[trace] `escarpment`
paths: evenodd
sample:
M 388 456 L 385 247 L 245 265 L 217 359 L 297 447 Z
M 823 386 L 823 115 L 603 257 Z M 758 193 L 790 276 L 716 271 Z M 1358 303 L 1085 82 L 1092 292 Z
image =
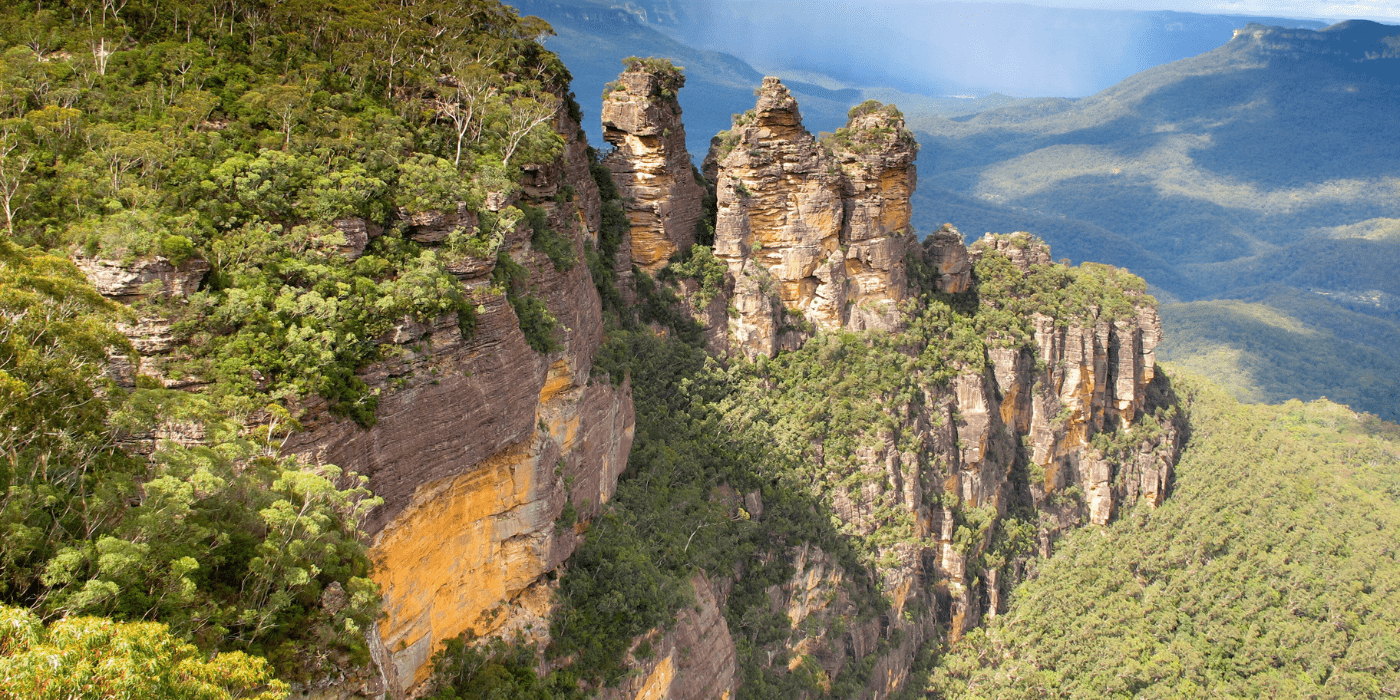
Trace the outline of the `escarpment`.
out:
M 660 625 L 622 638 L 620 672 L 605 681 L 571 679 L 569 688 L 608 698 L 887 697 L 907 687 L 920 648 L 953 641 L 1003 608 L 1007 592 L 1068 528 L 1108 522 L 1128 508 L 1161 504 L 1184 434 L 1170 385 L 1155 369 L 1161 322 L 1139 279 L 1111 268 L 1052 264 L 1048 247 L 1029 234 L 989 235 L 969 246 L 951 225 L 918 242 L 909 225 L 916 147 L 896 109 L 869 103 L 853 109 L 847 127 L 819 140 L 803 129 L 796 103 L 777 79 L 765 79 L 756 108 L 719 139 L 710 154 L 718 202 L 713 249 L 693 244 L 703 221 L 702 191 L 684 150 L 674 69 L 640 60 L 621 75 L 602 116 L 613 154 L 592 168 L 575 117 L 560 113 L 553 126 L 565 145 L 554 161 L 526 167 L 521 181 L 456 206 L 401 208 L 379 223 L 352 217 L 321 223 L 326 249 L 355 260 L 390 236 L 411 241 L 446 269 L 470 306 L 427 317 L 405 317 L 373 341 L 383 352 L 355 373 L 376 399 L 372 422 L 348 417 L 314 394 L 291 405 L 299 427 L 283 444 L 286 451 L 364 475 L 383 502 L 366 521 L 384 613 L 369 635 L 377 677 L 351 677 L 323 695 L 411 697 L 429 691 L 433 654 L 466 634 L 549 648 L 566 605 L 567 579 L 590 543 L 628 526 L 637 540 L 652 543 L 658 519 L 681 523 L 665 558 L 684 591 Z M 663 379 L 635 397 L 653 412 L 692 410 L 705 440 L 725 446 L 693 492 L 671 482 L 698 454 L 640 443 L 631 379 L 641 371 Z M 209 269 L 199 260 L 123 264 L 93 259 L 82 264 L 105 295 L 131 302 L 152 294 L 189 296 Z M 159 369 L 178 348 L 165 319 L 140 316 L 128 335 L 168 387 L 201 390 L 200 380 Z M 677 509 L 628 514 L 620 505 L 629 490 L 685 493 Z M 641 346 L 680 354 L 685 344 L 694 366 L 683 379 L 628 353 Z M 571 658 L 541 654 L 531 668 L 545 676 L 567 668 Z M 626 212 L 626 224 L 605 231 L 608 213 Z M 755 473 L 716 476 L 737 460 Z
M 704 188 L 695 180 L 695 172 L 685 145 L 685 134 L 677 92 L 684 84 L 684 75 L 668 62 L 656 59 L 632 59 L 627 70 L 610 86 L 603 104 L 602 119 L 605 139 L 615 147 L 605 161 L 627 209 L 630 225 L 628 248 L 633 264 L 654 275 L 674 253 L 687 249 L 695 242 L 696 228 L 701 222 Z
M 552 125 L 565 144 L 555 161 L 525 168 L 523 183 L 486 196 L 478 211 L 461 203 L 454 209 L 395 212 L 390 225 L 443 261 L 471 306 L 471 313 L 449 312 L 422 321 L 407 317 L 375 341 L 383 358 L 355 373 L 378 402 L 369 428 L 333 410 L 325 399 L 311 394 L 292 407 L 300 428 L 282 443 L 285 451 L 369 477 L 368 487 L 384 502 L 364 521 L 384 613 L 368 637 L 378 672 L 354 674 L 322 691 L 327 697 L 410 696 L 425 690 L 433 653 L 459 635 L 545 635 L 550 617 L 550 578 L 581 541 L 574 528 L 555 526 L 566 507 L 581 522 L 596 515 L 612 495 L 633 441 L 633 409 L 629 385 L 589 380 L 603 333 L 601 302 L 585 259 L 585 246 L 598 243 L 601 203 L 578 124 L 561 112 Z M 163 258 L 133 263 L 81 258 L 79 263 L 103 295 L 132 304 L 154 294 L 181 298 L 198 289 L 210 266 L 197 258 L 176 266 Z M 162 378 L 183 349 L 169 332 L 170 320 L 156 313 L 122 329 L 135 341 L 143 374 Z M 338 254 L 355 260 L 386 227 L 355 218 L 333 221 L 328 230 L 338 234 Z M 137 373 L 130 358 L 116 357 L 111 365 L 119 380 Z M 165 379 L 166 387 L 201 390 L 202 379 Z M 454 246 L 452 241 L 474 236 L 488 242 L 488 247 Z M 200 441 L 173 428 L 158 438 Z
M 385 612 L 377 633 L 393 662 L 384 671 L 391 687 L 406 693 L 428 678 L 430 657 L 444 641 L 465 633 L 505 635 L 521 629 L 542 635 L 549 622 L 548 577 L 572 552 L 579 542 L 574 530 L 554 525 L 568 503 L 582 519 L 591 517 L 608 501 L 627 459 L 634 427 L 629 387 L 590 381 L 594 355 L 602 339 L 601 304 L 584 258 L 584 241 L 598 238 L 599 200 L 577 124 L 561 115 L 555 129 L 566 138 L 566 151 L 554 162 L 529 171 L 524 201 L 487 201 L 488 210 L 504 227 L 503 239 L 494 257 L 458 256 L 453 268 L 478 306 L 474 329 L 465 339 L 451 314 L 426 327 L 405 324 L 392 340 L 402 348 L 398 358 L 371 367 L 363 376 L 381 392 L 376 424 L 368 429 L 326 415 L 308 422 L 287 448 L 370 476 L 371 489 L 386 501 L 367 525 Z M 528 272 L 529 290 L 558 322 L 552 349 L 541 353 L 524 334 L 517 309 L 501 287 L 498 265 L 521 265 Z M 535 234 L 517 207 L 543 209 L 543 225 L 565 241 L 573 261 L 561 266 L 532 242 Z M 411 220 L 410 236 L 432 237 L 431 228 L 454 218 L 432 214 Z
M 750 358 L 796 347 L 815 330 L 893 328 L 897 322 L 896 306 L 908 296 L 903 259 L 913 244 L 909 198 L 914 188 L 917 145 L 897 111 L 870 103 L 856 107 L 846 127 L 819 143 L 802 125 L 796 102 L 777 78 L 765 78 L 754 110 L 737 118 L 733 129 L 720 137 L 708 158 L 716 173 L 717 212 L 714 253 L 729 265 L 736 314 L 730 320 L 735 350 Z
M 1169 384 L 1156 373 L 1154 350 L 1162 335 L 1158 314 L 1140 279 L 1101 265 L 1070 269 L 1051 262 L 1048 245 L 1027 234 L 992 235 L 969 246 L 951 225 L 931 234 L 920 247 L 908 230 L 908 196 L 914 185 L 913 150 L 894 110 L 870 104 L 854 110 L 848 127 L 820 143 L 803 129 L 795 104 L 776 79 L 766 79 L 755 109 L 717 139 L 706 164 L 717 182 L 719 206 L 714 253 L 724 263 L 728 316 L 715 319 L 713 298 L 696 295 L 697 282 L 682 279 L 681 289 L 697 305 L 692 314 L 712 331 L 723 322 L 731 354 L 760 359 L 752 385 L 739 383 L 731 431 L 753 431 L 793 468 L 847 537 L 862 542 L 868 557 L 854 563 L 810 541 L 770 555 L 793 561 L 791 579 L 768 586 L 766 614 L 780 616 L 791 631 L 750 652 L 748 675 L 806 688 L 796 698 L 856 684 L 864 695 L 883 698 L 904 686 L 921 645 L 954 640 L 1000 610 L 1031 557 L 1048 556 L 1058 535 L 1082 524 L 1103 524 L 1138 503 L 1153 508 L 1165 498 L 1186 431 Z M 862 602 L 858 581 L 873 577 L 889 608 Z M 743 568 L 715 582 L 720 591 L 745 585 Z M 637 661 L 639 677 L 653 678 L 663 664 Z M 754 612 L 729 619 L 734 633 Z M 869 335 L 832 334 L 839 330 L 871 330 Z M 686 688 L 684 673 L 667 681 Z

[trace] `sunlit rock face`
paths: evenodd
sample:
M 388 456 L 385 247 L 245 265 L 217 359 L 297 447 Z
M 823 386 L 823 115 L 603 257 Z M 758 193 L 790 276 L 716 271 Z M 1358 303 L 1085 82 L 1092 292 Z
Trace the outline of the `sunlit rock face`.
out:
M 293 436 L 285 448 L 311 460 L 331 463 L 370 477 L 369 487 L 385 501 L 365 523 L 385 612 L 370 640 L 389 697 L 408 697 L 422 691 L 431 670 L 430 657 L 446 641 L 467 632 L 513 636 L 518 631 L 543 643 L 551 605 L 550 576 L 580 543 L 573 528 L 555 526 L 568 501 L 583 521 L 594 516 L 611 497 L 630 450 L 635 427 L 630 387 L 591 379 L 592 362 L 603 336 L 602 306 L 584 258 L 584 241 L 596 241 L 601 207 L 578 125 L 562 114 L 555 126 L 565 141 L 564 153 L 552 163 L 530 169 L 522 197 L 546 212 L 548 226 L 573 240 L 576 263 L 561 270 L 531 244 L 531 229 L 522 221 L 507 233 L 501 247 L 529 272 L 531 291 L 558 321 L 557 350 L 543 354 L 531 348 L 505 295 L 491 283 L 497 259 L 453 258 L 448 264 L 477 305 L 475 328 L 464 337 L 454 313 L 425 324 L 406 321 L 381 341 L 392 346 L 388 359 L 364 369 L 359 376 L 379 394 L 375 425 L 367 429 L 332 415 L 313 397 L 303 409 L 304 431 Z M 455 227 L 476 224 L 472 213 L 420 214 L 405 222 L 409 236 L 433 246 Z M 325 697 L 356 697 L 348 686 Z M 573 197 L 555 196 L 567 185 Z M 504 199 L 493 204 L 503 210 L 512 200 Z
M 868 103 L 854 109 L 846 127 L 819 143 L 802 125 L 796 100 L 777 78 L 765 78 L 754 110 L 737 118 L 734 127 L 715 143 L 706 163 L 715 173 L 718 208 L 714 251 L 730 268 L 733 310 L 729 322 L 735 350 L 746 356 L 771 355 L 797 346 L 815 330 L 891 328 L 898 324 L 897 304 L 909 296 L 904 259 L 916 243 L 910 229 L 910 197 L 917 179 L 913 162 L 918 147 L 896 110 Z
M 696 181 L 690 156 L 685 147 L 685 134 L 677 92 L 684 85 L 684 76 L 669 66 L 637 61 L 614 82 L 602 107 L 604 138 L 615 147 L 605 162 L 624 201 L 630 223 L 630 250 L 632 263 L 652 275 L 666 265 L 671 255 L 692 245 L 701 219 L 704 188 Z

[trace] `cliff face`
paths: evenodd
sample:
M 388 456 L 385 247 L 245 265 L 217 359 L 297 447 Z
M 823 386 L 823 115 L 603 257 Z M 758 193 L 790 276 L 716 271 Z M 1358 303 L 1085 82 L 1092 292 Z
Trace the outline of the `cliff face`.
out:
M 358 375 L 379 398 L 373 428 L 331 414 L 324 400 L 312 395 L 296 407 L 303 430 L 289 437 L 283 448 L 312 462 L 327 463 L 370 477 L 369 486 L 384 502 L 363 525 L 372 538 L 373 576 L 382 589 L 384 616 L 369 637 L 378 671 L 320 691 L 324 697 L 411 693 L 428 677 L 431 655 L 443 642 L 464 632 L 542 635 L 548 627 L 550 595 L 546 579 L 580 542 L 573 528 L 555 528 L 567 501 L 583 520 L 593 516 L 612 495 L 630 450 L 634 427 L 630 387 L 590 381 L 593 359 L 602 339 L 601 303 L 584 258 L 584 240 L 596 241 L 600 224 L 600 199 L 577 123 L 562 115 L 554 126 L 567 145 L 555 162 L 527 169 L 521 189 L 487 197 L 485 209 L 508 220 L 513 205 L 528 203 L 545 211 L 545 224 L 569 241 L 575 263 L 561 269 L 532 244 L 532 229 L 522 216 L 505 234 L 500 249 L 528 272 L 529 294 L 541 299 L 557 323 L 555 352 L 533 351 L 504 289 L 493 278 L 498 259 L 453 252 L 444 246 L 452 233 L 477 227 L 478 211 L 399 212 L 406 237 L 439 251 L 476 307 L 475 326 L 464 337 L 455 313 L 422 324 L 408 318 L 379 340 L 388 359 L 363 368 Z M 198 259 L 175 265 L 162 258 L 134 263 L 82 258 L 78 261 L 100 293 L 131 304 L 153 294 L 182 298 L 197 290 L 210 265 Z M 129 385 L 136 371 L 164 378 L 163 364 L 178 348 L 165 319 L 156 314 L 122 327 L 142 356 L 139 369 L 130 358 L 112 357 L 112 373 Z M 353 260 L 384 229 L 358 218 L 332 222 L 347 241 L 340 251 Z M 201 379 L 165 379 L 167 387 L 199 390 Z M 198 442 L 174 425 L 163 438 Z
M 732 300 L 737 311 L 729 323 L 735 349 L 750 358 L 796 347 L 815 330 L 890 328 L 896 323 L 895 305 L 908 295 L 903 260 L 914 240 L 909 227 L 909 198 L 915 184 L 914 156 L 918 147 L 896 112 L 880 107 L 854 110 L 847 126 L 821 144 L 802 125 L 796 102 L 777 78 L 765 78 L 754 111 L 737 119 L 734 127 L 715 144 L 707 160 L 713 162 L 718 204 L 714 251 L 730 268 Z
M 589 381 L 593 357 L 602 339 L 601 305 L 584 259 L 583 241 L 598 236 L 599 201 L 577 125 L 563 116 L 555 128 L 568 141 L 565 153 L 551 165 L 531 170 L 524 194 L 547 212 L 547 224 L 571 241 L 576 263 L 562 271 L 531 245 L 531 231 L 522 221 L 509 231 L 502 245 L 512 259 L 528 270 L 531 289 L 559 322 L 559 350 L 543 354 L 530 348 L 504 292 L 491 286 L 496 261 L 463 257 L 453 268 L 478 306 L 476 328 L 464 342 L 454 315 L 445 316 L 429 327 L 405 323 L 391 340 L 400 346 L 399 358 L 372 366 L 362 377 L 381 392 L 376 424 L 367 430 L 315 410 L 287 449 L 370 476 L 370 488 L 386 501 L 366 523 L 385 607 L 378 637 L 392 662 L 383 670 L 391 688 L 405 693 L 427 678 L 430 658 L 442 642 L 468 631 L 481 635 L 527 629 L 537 636 L 548 628 L 549 598 L 545 577 L 570 555 L 579 542 L 573 530 L 554 526 L 568 501 L 583 519 L 592 516 L 611 496 L 628 456 L 633 432 L 633 412 L 629 387 Z M 463 224 L 451 213 L 411 219 L 410 238 L 432 242 L 436 229 Z M 574 198 L 555 197 L 564 184 L 573 189 Z M 511 200 L 487 202 L 502 211 Z
M 795 679 L 791 697 L 808 697 L 856 682 L 863 697 L 884 698 L 904 687 L 923 644 L 952 641 L 1003 610 L 1009 588 L 1023 578 L 1030 558 L 1050 555 L 1055 540 L 1071 527 L 1104 523 L 1139 502 L 1156 507 L 1166 495 L 1185 431 L 1170 386 L 1154 372 L 1154 349 L 1161 335 L 1155 304 L 1131 281 L 1093 267 L 1074 272 L 1050 262 L 1049 247 L 1027 234 L 991 235 L 969 247 L 951 226 L 928 238 L 921 254 L 929 288 L 961 295 L 955 302 L 977 308 L 975 320 L 924 312 L 937 298 L 907 306 L 898 331 L 863 337 L 824 333 L 790 353 L 751 366 L 753 384 L 727 400 L 739 407 L 726 429 L 757 432 L 796 471 L 845 536 L 873 552 L 864 562 L 843 557 L 810 540 L 764 555 L 792 562 L 791 577 L 765 587 L 763 605 L 738 617 L 747 660 L 778 679 Z M 670 668 L 654 660 L 633 660 L 637 679 L 664 676 L 675 694 L 713 681 L 709 675 Z M 752 571 L 742 566 L 710 580 L 722 607 Z M 784 528 L 755 493 L 733 499 L 763 527 Z M 753 644 L 764 615 L 781 620 L 777 641 Z M 875 407 L 842 414 L 828 407 L 845 399 Z M 969 344 L 946 345 L 962 328 L 980 336 Z M 889 607 L 861 593 L 871 579 Z M 874 415 L 854 425 L 850 415 Z
M 685 134 L 677 92 L 684 84 L 684 77 L 677 69 L 653 59 L 635 61 L 613 84 L 603 104 L 602 119 L 605 139 L 615 147 L 605 162 L 624 201 L 630 222 L 630 242 L 624 245 L 630 252 L 632 262 L 653 275 L 666 264 L 672 254 L 688 248 L 695 242 L 696 230 L 701 221 L 704 189 L 696 180 L 685 144 Z

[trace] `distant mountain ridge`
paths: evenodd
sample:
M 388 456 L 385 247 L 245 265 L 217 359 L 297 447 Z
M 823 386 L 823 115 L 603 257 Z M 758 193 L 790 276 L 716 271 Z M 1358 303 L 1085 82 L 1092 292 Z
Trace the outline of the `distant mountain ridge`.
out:
M 849 5 L 828 0 L 701 0 L 681 3 L 670 0 L 633 0 L 609 4 L 629 12 L 635 20 L 690 46 L 732 54 L 773 75 L 793 70 L 811 71 L 851 85 L 885 85 L 911 93 L 931 96 L 998 91 L 1017 95 L 1090 95 L 1144 69 L 1218 48 L 1230 38 L 1231 32 L 1252 22 L 1275 26 L 1323 29 L 1327 23 L 1314 20 L 1179 12 L 1056 8 L 1001 2 L 865 3 L 855 12 Z
M 754 3 L 580 0 L 520 0 L 510 3 L 523 15 L 536 15 L 550 22 L 559 35 L 543 42 L 562 57 L 574 76 L 574 88 L 587 114 L 596 114 L 601 104 L 596 95 L 617 75 L 621 59 L 631 55 L 665 57 L 686 68 L 688 85 L 681 98 L 688 127 L 688 149 L 700 160 L 712 135 L 730 127 L 730 115 L 746 110 L 764 74 L 780 76 L 801 104 L 805 123 L 815 132 L 840 128 L 850 107 L 869 99 L 896 103 L 906 114 L 955 116 L 1006 105 L 1018 98 L 996 93 L 1017 92 L 1013 87 L 979 80 L 930 76 L 925 69 L 946 65 L 948 71 L 965 73 L 983 63 L 1022 72 L 1026 66 L 1048 63 L 1023 44 L 1026 31 L 1050 31 L 1036 47 L 1063 52 L 1073 46 L 1070 73 L 1098 76 L 1074 83 L 1104 87 L 1139 70 L 1215 48 L 1252 18 L 1165 12 L 1105 12 L 986 3 L 980 4 L 939 3 L 900 7 L 909 11 L 896 16 L 876 5 L 860 16 L 846 16 L 821 29 L 812 24 L 833 12 L 831 3 L 793 4 L 785 0 Z M 974 33 L 994 17 L 1007 20 L 1007 35 L 982 37 Z M 1025 94 L 1072 94 L 1055 88 L 1058 83 L 1043 81 L 1018 92 Z M 602 142 L 593 120 L 584 119 L 594 142 Z M 1322 22 L 1294 21 L 1298 25 L 1322 27 Z M 958 44 L 976 36 L 975 47 Z M 1022 41 L 1006 38 L 1020 31 Z M 1097 90 L 1080 87 L 1075 95 Z M 951 35 L 934 34 L 957 27 Z
M 1240 299 L 1246 306 L 1164 307 L 1169 359 L 1185 360 L 1229 348 L 1240 353 L 1238 363 L 1270 387 L 1250 395 L 1271 400 L 1324 394 L 1394 419 L 1400 401 L 1400 365 L 1389 359 L 1392 349 L 1372 340 L 1388 336 L 1387 327 L 1351 333 L 1347 342 L 1329 342 L 1335 332 L 1303 320 L 1302 327 L 1321 334 L 1304 346 L 1337 354 L 1298 365 L 1285 360 L 1280 347 L 1304 347 L 1294 331 L 1266 323 L 1271 341 L 1252 333 L 1248 349 L 1234 332 L 1244 314 L 1323 317 L 1315 308 L 1304 315 L 1294 291 L 1339 314 L 1346 310 L 1393 325 L 1400 289 L 1400 110 L 1400 27 L 1351 20 L 1319 31 L 1249 24 L 1219 49 L 1142 72 L 1094 96 L 1073 100 L 1029 100 L 957 119 L 910 117 L 923 145 L 920 162 L 926 177 L 916 196 L 915 226 L 923 230 L 951 220 L 970 232 L 1002 231 L 1019 220 L 1065 255 L 1132 267 L 1170 300 Z M 1365 365 L 1381 379 L 1358 384 L 1356 367 Z M 1291 290 L 1287 295 L 1260 293 L 1273 285 Z M 1267 366 L 1294 368 L 1269 376 Z M 1312 387 L 1292 395 L 1288 387 Z

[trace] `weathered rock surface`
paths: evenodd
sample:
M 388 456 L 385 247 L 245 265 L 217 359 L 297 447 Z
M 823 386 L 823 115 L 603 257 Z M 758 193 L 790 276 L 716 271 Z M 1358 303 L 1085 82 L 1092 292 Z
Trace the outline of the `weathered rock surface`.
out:
M 311 407 L 287 449 L 370 476 L 370 488 L 386 502 L 366 522 L 386 613 L 377 632 L 391 662 L 383 670 L 392 697 L 410 693 L 428 677 L 430 655 L 445 641 L 470 630 L 480 636 L 530 628 L 540 634 L 547 629 L 549 590 L 545 579 L 578 545 L 573 529 L 554 526 L 568 500 L 583 518 L 591 517 L 612 496 L 618 474 L 625 467 L 634 429 L 630 388 L 591 380 L 592 359 L 602 339 L 601 304 L 586 265 L 577 263 L 563 271 L 530 246 L 530 231 L 522 223 L 507 235 L 502 247 L 530 272 L 530 287 L 560 322 L 559 351 L 541 355 L 530 348 L 504 295 L 489 288 L 493 262 L 465 260 L 454 270 L 479 306 L 475 331 L 464 341 L 451 314 L 429 327 L 401 326 L 390 340 L 401 344 L 397 357 L 366 369 L 361 378 L 381 391 L 375 426 L 366 430 Z M 577 125 L 564 116 L 556 126 L 568 145 L 557 161 L 531 170 L 526 194 L 554 193 L 567 183 L 575 196 L 531 203 L 546 210 L 550 227 L 574 240 L 576 260 L 584 260 L 583 241 L 597 237 L 599 196 L 587 168 Z M 443 240 L 453 227 L 476 225 L 473 211 L 420 214 L 409 220 L 411 237 L 427 244 Z
M 298 409 L 303 431 L 290 436 L 284 448 L 310 461 L 332 463 L 370 478 L 369 487 L 385 501 L 365 522 L 386 613 L 369 636 L 377 668 L 336 681 L 316 681 L 302 690 L 318 698 L 406 697 L 423 690 L 431 656 L 444 642 L 469 630 L 477 634 L 546 634 L 551 596 L 548 577 L 578 546 L 575 530 L 554 526 L 568 501 L 583 519 L 591 517 L 610 499 L 630 451 L 634 427 L 630 387 L 590 380 L 593 357 L 602 340 L 601 303 L 584 259 L 584 241 L 596 242 L 601 221 L 600 202 L 578 125 L 562 114 L 555 126 L 567 145 L 556 161 L 529 168 L 521 189 L 491 194 L 484 207 L 504 213 L 522 196 L 545 211 L 549 227 L 573 240 L 576 263 L 562 270 L 531 246 L 531 231 L 522 220 L 506 233 L 501 248 L 529 272 L 529 287 L 558 321 L 558 351 L 542 354 L 530 349 L 506 295 L 490 284 L 496 260 L 456 253 L 444 257 L 478 308 L 475 329 L 464 338 L 454 313 L 424 324 L 407 319 L 377 341 L 392 348 L 388 359 L 360 370 L 360 376 L 378 396 L 377 423 L 368 429 L 331 414 L 319 397 L 308 397 Z M 178 267 L 161 258 L 130 263 L 78 257 L 77 262 L 104 296 L 132 304 L 147 295 L 187 296 L 197 289 L 210 265 L 194 259 Z M 113 371 L 133 381 L 136 370 L 161 377 L 160 364 L 179 350 L 167 319 L 143 316 L 122 328 L 142 355 L 139 369 L 132 358 L 113 358 Z M 454 232 L 477 228 L 479 216 L 463 205 L 452 211 L 399 212 L 407 237 L 426 245 L 444 244 Z M 383 228 L 359 218 L 327 222 L 341 252 L 353 260 Z M 204 438 L 174 424 L 137 438 L 137 450 L 159 438 L 196 443 Z M 185 383 L 166 381 L 169 387 L 197 386 L 194 378 Z M 556 197 L 566 184 L 573 196 Z
M 109 299 L 128 305 L 135 305 L 151 296 L 171 300 L 187 298 L 196 292 L 211 268 L 205 260 L 194 258 L 175 265 L 164 257 L 123 261 L 77 255 L 73 260 L 100 294 Z M 134 388 L 137 374 L 160 377 L 167 388 L 189 388 L 204 383 L 193 377 L 169 378 L 163 370 L 165 356 L 175 349 L 176 341 L 170 319 L 143 310 L 130 322 L 118 321 L 116 329 L 127 337 L 138 354 L 135 358 L 121 353 L 108 356 L 108 375 L 122 387 Z M 138 451 L 149 451 L 154 445 L 138 437 Z
M 204 278 L 211 268 L 207 262 L 196 258 L 185 261 L 178 266 L 163 257 L 135 260 L 130 262 L 82 256 L 77 256 L 73 260 L 103 297 L 131 304 L 151 294 L 160 294 L 167 297 L 187 297 L 197 291 Z
M 653 633 L 636 641 L 651 644 L 651 655 L 643 661 L 631 656 L 629 663 L 637 671 L 618 687 L 606 689 L 597 696 L 601 700 L 729 700 L 735 691 L 737 666 L 735 645 L 713 586 L 703 574 L 697 574 L 690 579 L 695 595 L 695 607 L 682 609 L 673 628 L 665 634 Z
M 715 172 L 718 206 L 714 252 L 730 266 L 732 297 L 737 313 L 729 322 L 736 348 L 749 358 L 794 348 L 814 330 L 892 328 L 898 323 L 897 304 L 908 295 L 904 258 L 915 242 L 909 226 L 911 194 L 916 180 L 913 160 L 918 148 L 896 110 L 865 104 L 853 111 L 847 126 L 821 144 L 802 126 L 796 102 L 777 78 L 765 78 L 754 111 L 737 118 L 733 129 L 714 144 L 706 162 Z
M 377 224 L 360 217 L 351 217 L 333 221 L 332 226 L 339 231 L 344 238 L 344 242 L 340 247 L 341 252 L 351 259 L 357 259 L 361 256 L 371 240 L 383 234 L 383 228 Z
M 768 655 L 786 660 L 789 672 L 801 665 L 818 668 L 831 683 L 850 671 L 853 659 L 872 663 L 863 697 L 885 698 L 904 686 L 919 646 L 943 633 L 953 641 L 1003 609 L 1009 588 L 1024 577 L 1025 555 L 1007 557 L 994 553 L 996 522 L 1033 513 L 1026 534 L 1038 556 L 1048 556 L 1057 536 L 1085 523 L 1104 524 L 1134 503 L 1160 504 L 1170 487 L 1172 467 L 1184 441 L 1184 422 L 1175 414 L 1170 386 L 1154 373 L 1153 352 L 1162 332 L 1155 307 L 1145 296 L 1127 293 L 1133 308 L 1116 316 L 1096 307 L 1070 318 L 1034 317 L 1034 341 L 1009 347 L 988 342 L 985 369 L 958 373 L 945 383 L 922 384 L 918 398 L 886 406 L 884 426 L 868 426 L 854 454 L 858 488 L 833 488 L 824 497 L 847 534 L 874 538 L 899 521 L 913 521 L 911 536 L 881 547 L 880 567 L 872 571 L 891 606 L 863 619 L 851 595 L 853 575 L 827 553 L 804 543 L 789 552 L 796 570 L 790 582 L 769 587 L 770 612 L 784 614 L 796 632 Z M 940 291 L 970 290 L 973 260 L 998 254 L 1023 271 L 1050 262 L 1049 248 L 1028 234 L 993 235 L 967 248 L 954 228 L 946 227 L 925 242 L 924 255 Z M 820 438 L 810 452 L 818 462 L 847 456 L 826 454 Z M 815 473 L 831 473 L 834 468 L 817 464 Z
M 665 266 L 671 255 L 692 245 L 701 219 L 704 189 L 695 179 L 693 166 L 685 145 L 685 133 L 676 93 L 684 83 L 684 76 L 669 66 L 637 61 L 621 74 L 603 103 L 602 118 L 605 139 L 616 147 L 605 161 L 624 201 L 631 226 L 629 248 L 632 262 L 652 275 Z
M 928 236 L 923 242 L 924 258 L 930 264 L 937 275 L 936 284 L 938 291 L 949 293 L 961 293 L 972 287 L 972 264 L 961 234 L 949 224 L 945 224 L 940 230 Z

